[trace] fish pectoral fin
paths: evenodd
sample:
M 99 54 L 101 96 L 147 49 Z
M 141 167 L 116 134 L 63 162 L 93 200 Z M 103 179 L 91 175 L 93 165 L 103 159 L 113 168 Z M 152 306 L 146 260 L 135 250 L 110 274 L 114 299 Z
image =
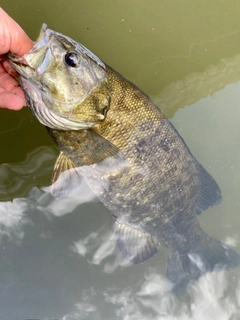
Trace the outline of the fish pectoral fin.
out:
M 82 179 L 81 175 L 79 170 L 69 158 L 62 152 L 61 152 L 55 164 L 53 172 L 51 190 L 52 195 L 56 198 L 60 198 L 67 195 L 69 193 L 80 186 Z
M 90 129 L 85 131 L 85 137 L 83 142 L 82 140 L 79 146 L 85 155 L 82 157 L 87 159 L 84 162 L 84 164 L 88 165 L 90 164 L 99 163 L 105 160 L 105 162 L 110 161 L 113 159 L 121 161 L 125 161 L 125 157 L 120 149 L 100 135 L 94 131 Z
M 147 233 L 143 233 L 124 224 L 122 224 L 117 221 L 115 221 L 114 227 L 114 231 L 117 238 L 117 244 L 121 253 L 124 257 L 126 259 L 130 262 L 134 264 L 139 264 L 143 262 L 151 257 L 157 253 L 160 245 L 157 239 L 153 236 Z

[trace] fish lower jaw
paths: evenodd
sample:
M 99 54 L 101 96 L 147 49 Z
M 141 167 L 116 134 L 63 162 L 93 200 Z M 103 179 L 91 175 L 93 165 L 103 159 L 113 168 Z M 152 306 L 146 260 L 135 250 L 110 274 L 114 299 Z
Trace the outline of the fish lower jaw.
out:
M 19 74 L 21 76 L 25 78 L 28 78 L 34 75 L 35 71 L 35 69 L 31 68 L 29 65 L 25 64 L 21 61 L 20 61 L 19 57 L 12 55 L 14 54 L 9 53 L 7 56 L 10 64 Z

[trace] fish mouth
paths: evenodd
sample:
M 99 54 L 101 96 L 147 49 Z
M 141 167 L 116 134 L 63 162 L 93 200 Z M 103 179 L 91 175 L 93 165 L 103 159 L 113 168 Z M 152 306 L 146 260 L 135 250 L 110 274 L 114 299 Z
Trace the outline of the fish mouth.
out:
M 41 28 L 38 38 L 34 44 L 31 50 L 22 57 L 21 57 L 10 52 L 5 55 L 9 62 L 12 67 L 18 72 L 20 76 L 24 77 L 24 78 L 33 80 L 36 76 L 43 73 L 49 65 L 50 61 L 49 60 L 49 53 L 48 55 L 49 48 L 49 44 L 53 38 L 53 34 L 52 30 L 48 29 L 48 26 L 44 23 Z
M 31 76 L 33 76 L 35 72 L 35 69 L 32 68 L 26 64 L 23 58 L 17 56 L 17 55 L 10 53 L 8 53 L 4 56 L 6 56 L 8 61 L 15 71 L 21 76 L 27 79 Z
M 65 130 L 78 130 L 91 128 L 100 119 L 94 120 L 73 120 L 72 117 L 74 106 L 82 102 L 92 91 L 96 87 L 105 80 L 107 76 L 104 63 L 86 48 L 73 40 L 62 34 L 49 29 L 47 25 L 43 23 L 38 37 L 31 50 L 21 57 L 12 53 L 5 54 L 10 64 L 20 76 L 20 84 L 26 96 L 28 105 L 40 122 L 45 125 L 54 129 Z M 58 89 L 54 82 L 45 81 L 45 74 L 52 73 L 53 69 L 63 62 L 65 51 L 76 48 L 80 55 L 84 57 L 79 78 L 80 83 L 85 74 L 84 71 L 90 69 L 90 71 L 85 73 L 90 76 L 92 81 L 81 95 L 70 96 L 58 94 Z M 101 70 L 98 74 L 95 73 L 94 68 L 91 63 L 97 64 Z

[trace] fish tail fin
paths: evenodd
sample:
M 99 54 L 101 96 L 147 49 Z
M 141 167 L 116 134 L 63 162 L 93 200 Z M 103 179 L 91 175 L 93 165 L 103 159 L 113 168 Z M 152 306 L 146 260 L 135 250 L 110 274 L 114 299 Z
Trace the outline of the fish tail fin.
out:
M 178 251 L 174 249 L 169 250 L 169 255 L 167 273 L 167 279 L 171 282 L 172 288 L 172 292 L 177 295 L 184 294 L 186 291 L 188 284 L 197 280 L 202 275 L 207 272 L 210 272 L 215 270 L 232 269 L 236 267 L 240 266 L 240 256 L 232 249 L 226 245 L 215 239 L 207 236 L 204 240 L 199 242 L 197 246 L 193 249 L 186 253 L 182 254 Z

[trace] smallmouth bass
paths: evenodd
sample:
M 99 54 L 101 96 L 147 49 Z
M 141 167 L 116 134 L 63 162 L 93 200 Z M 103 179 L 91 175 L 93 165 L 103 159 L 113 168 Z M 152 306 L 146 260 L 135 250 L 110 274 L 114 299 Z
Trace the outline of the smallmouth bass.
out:
M 21 58 L 8 53 L 8 60 L 20 75 L 21 84 L 30 108 L 39 121 L 46 126 L 49 133 L 58 146 L 60 153 L 55 165 L 52 182 L 52 194 L 57 198 L 65 195 L 80 184 L 83 178 L 110 213 L 113 220 L 113 227 L 119 249 L 126 259 L 135 264 L 141 263 L 158 253 L 160 240 L 168 247 L 168 260 L 167 277 L 171 283 L 173 292 L 177 294 L 184 293 L 189 283 L 198 279 L 203 273 L 219 268 L 233 268 L 240 265 L 240 256 L 230 248 L 205 233 L 201 228 L 197 219 L 198 214 L 221 201 L 221 191 L 213 178 L 194 157 L 174 127 L 155 104 L 138 88 L 107 65 L 82 45 L 64 35 L 54 31 L 43 25 L 38 39 L 32 49 Z

